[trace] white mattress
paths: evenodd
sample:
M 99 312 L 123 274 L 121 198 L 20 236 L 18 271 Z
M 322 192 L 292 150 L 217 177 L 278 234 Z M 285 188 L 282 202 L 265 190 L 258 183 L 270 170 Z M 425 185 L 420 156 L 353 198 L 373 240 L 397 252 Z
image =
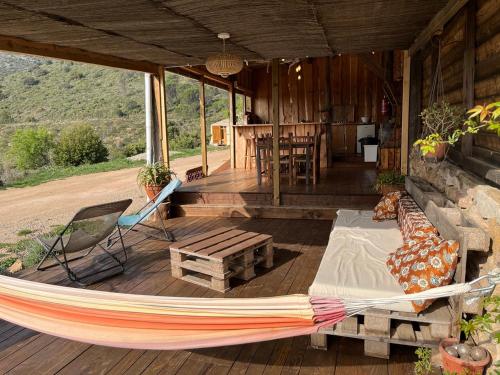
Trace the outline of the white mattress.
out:
M 393 252 L 403 244 L 403 239 L 396 220 L 389 220 L 381 222 L 372 221 L 373 211 L 339 210 L 329 241 L 314 281 L 309 290 L 309 295 L 321 297 L 367 298 L 388 297 L 405 294 L 399 284 L 388 271 L 385 263 L 388 253 Z M 413 306 L 409 301 L 380 307 L 379 308 L 405 312 L 414 312 Z

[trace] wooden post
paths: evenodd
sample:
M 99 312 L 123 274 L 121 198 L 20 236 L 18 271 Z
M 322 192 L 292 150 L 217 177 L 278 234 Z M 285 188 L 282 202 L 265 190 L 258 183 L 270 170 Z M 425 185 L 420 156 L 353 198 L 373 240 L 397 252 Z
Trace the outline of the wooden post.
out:
M 409 115 L 410 93 L 410 56 L 408 50 L 405 50 L 403 53 L 404 64 L 403 65 L 403 84 L 402 107 L 402 122 L 401 145 L 401 175 L 408 175 L 408 157 L 409 135 Z
M 205 87 L 204 80 L 202 77 L 199 82 L 199 94 L 200 116 L 200 133 L 201 145 L 202 167 L 202 172 L 204 176 L 208 176 L 207 151 L 206 123 L 205 102 Z
M 272 154 L 273 158 L 273 206 L 280 206 L 280 166 L 279 143 L 280 132 L 279 129 L 279 59 L 275 57 L 272 61 L 272 100 L 273 138 L 273 150 Z
M 157 129 L 156 133 L 160 138 L 161 160 L 168 168 L 169 164 L 169 147 L 168 142 L 167 119 L 166 99 L 165 80 L 165 70 L 163 66 L 160 66 L 157 73 L 153 74 L 154 110 L 154 115 L 155 125 Z
M 236 100 L 235 95 L 234 82 L 231 82 L 228 92 L 229 96 L 228 98 L 229 112 L 229 120 L 230 142 L 230 164 L 231 168 L 237 168 L 236 161 L 236 144 L 235 129 L 233 125 L 236 125 Z
M 475 70 L 475 54 L 476 20 L 476 0 L 471 0 L 466 4 L 465 27 L 464 37 L 465 41 L 463 78 L 463 94 L 464 104 L 468 110 L 474 106 L 474 92 Z M 462 138 L 461 147 L 462 154 L 465 156 L 472 156 L 473 138 L 472 134 L 467 134 Z
M 409 155 L 414 143 L 421 133 L 421 126 L 420 115 L 422 107 L 422 81 L 423 83 L 422 75 L 423 71 L 422 58 L 422 51 L 418 51 L 411 57 L 410 80 L 410 96 L 409 119 Z

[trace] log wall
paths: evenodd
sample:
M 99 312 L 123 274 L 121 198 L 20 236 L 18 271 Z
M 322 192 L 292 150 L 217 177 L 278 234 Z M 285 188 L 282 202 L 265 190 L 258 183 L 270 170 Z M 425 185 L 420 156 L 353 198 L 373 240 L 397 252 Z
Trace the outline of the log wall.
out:
M 484 104 L 500 100 L 500 0 L 476 0 L 475 32 L 475 52 L 474 103 L 479 104 Z M 452 104 L 466 106 L 466 101 L 464 79 L 464 63 L 466 20 L 466 8 L 464 8 L 445 26 L 441 39 L 441 63 L 443 76 L 444 96 L 445 100 Z M 424 52 L 423 69 L 422 102 L 423 107 L 428 106 L 433 76 L 437 60 L 437 53 L 436 42 L 429 44 Z M 494 151 L 500 152 L 500 138 L 493 133 L 482 132 L 474 136 L 474 145 Z

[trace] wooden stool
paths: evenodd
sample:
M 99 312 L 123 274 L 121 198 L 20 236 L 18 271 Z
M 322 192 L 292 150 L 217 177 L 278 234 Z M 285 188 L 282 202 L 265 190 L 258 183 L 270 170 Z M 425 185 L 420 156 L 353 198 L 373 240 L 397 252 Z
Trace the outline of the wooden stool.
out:
M 246 144 L 245 150 L 244 161 L 245 169 L 247 169 L 247 161 L 249 161 L 249 169 L 252 169 L 252 159 L 254 164 L 255 164 L 256 160 L 256 143 L 255 136 L 252 135 L 250 138 L 245 138 Z

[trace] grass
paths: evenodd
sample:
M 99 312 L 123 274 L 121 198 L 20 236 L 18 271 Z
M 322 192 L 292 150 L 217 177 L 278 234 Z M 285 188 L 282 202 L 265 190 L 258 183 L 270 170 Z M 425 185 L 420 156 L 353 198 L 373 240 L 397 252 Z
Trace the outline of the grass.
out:
M 105 172 L 137 167 L 144 165 L 144 160 L 132 161 L 125 158 L 120 158 L 97 164 L 88 164 L 75 167 L 59 167 L 53 166 L 30 172 L 25 176 L 3 186 L 2 188 L 10 188 L 8 187 L 20 188 L 30 186 L 35 186 L 47 182 L 74 176 Z M 202 154 L 200 146 L 198 148 L 177 150 L 171 154 L 171 160 Z M 209 145 L 208 151 L 222 150 L 224 148 Z M 25 230 L 21 230 L 17 233 L 20 237 L 31 233 L 21 233 Z
M 22 236 L 26 236 L 32 233 L 33 231 L 29 229 L 22 229 L 17 232 L 17 236 L 24 237 Z

